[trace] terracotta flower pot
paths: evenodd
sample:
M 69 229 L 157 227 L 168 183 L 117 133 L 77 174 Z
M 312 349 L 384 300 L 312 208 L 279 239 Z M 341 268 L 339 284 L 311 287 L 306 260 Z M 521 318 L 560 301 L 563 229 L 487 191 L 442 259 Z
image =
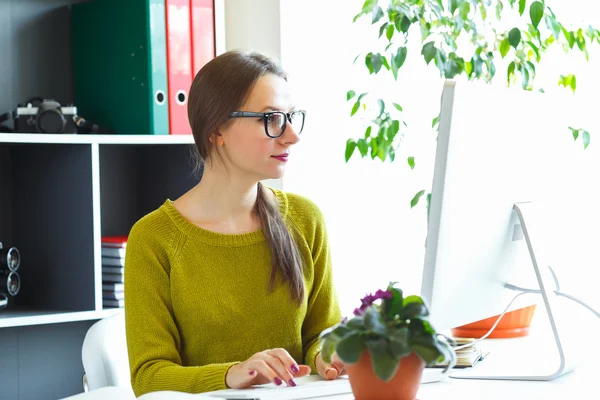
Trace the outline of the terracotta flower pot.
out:
M 369 351 L 364 351 L 357 363 L 346 365 L 346 369 L 352 390 L 356 400 L 415 400 L 425 365 L 424 361 L 417 355 L 413 352 L 408 356 L 401 359 L 400 366 L 392 379 L 388 382 L 383 381 L 376 376 L 373 370 L 371 362 L 371 357 Z
M 527 336 L 529 333 L 531 321 L 537 305 L 532 305 L 523 308 L 508 312 L 504 316 L 490 336 L 487 338 L 511 338 Z M 453 337 L 470 338 L 480 338 L 489 331 L 499 316 L 498 315 L 451 329 Z

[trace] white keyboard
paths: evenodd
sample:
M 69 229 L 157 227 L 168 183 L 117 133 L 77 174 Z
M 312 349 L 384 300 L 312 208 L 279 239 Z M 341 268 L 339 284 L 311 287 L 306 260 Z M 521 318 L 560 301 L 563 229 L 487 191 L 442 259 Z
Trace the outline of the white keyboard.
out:
M 295 387 L 283 387 L 272 384 L 258 385 L 254 387 L 242 390 L 236 389 L 231 389 L 206 393 L 204 395 L 217 399 L 238 400 L 299 400 L 346 394 L 351 395 L 352 390 L 347 376 L 343 376 L 338 379 L 330 381 L 325 380 L 315 375 L 298 379 L 298 385 Z M 436 382 L 444 379 L 443 369 L 439 368 L 426 368 L 423 373 L 421 384 Z M 354 397 L 347 397 L 350 399 Z

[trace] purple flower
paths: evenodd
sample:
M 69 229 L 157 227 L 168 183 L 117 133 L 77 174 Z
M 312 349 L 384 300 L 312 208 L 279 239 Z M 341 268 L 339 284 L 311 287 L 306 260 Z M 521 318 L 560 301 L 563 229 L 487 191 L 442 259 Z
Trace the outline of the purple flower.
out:
M 362 307 L 360 308 L 356 308 L 353 313 L 354 313 L 355 316 L 359 316 L 364 314 L 363 313 L 364 309 Z

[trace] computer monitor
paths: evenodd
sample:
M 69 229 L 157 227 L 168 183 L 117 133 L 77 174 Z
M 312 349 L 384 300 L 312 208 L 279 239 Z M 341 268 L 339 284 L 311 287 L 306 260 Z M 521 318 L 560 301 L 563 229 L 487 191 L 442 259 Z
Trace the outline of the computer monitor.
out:
M 520 374 L 512 370 L 479 376 L 472 370 L 472 377 L 490 379 L 524 379 L 547 380 L 559 376 L 572 368 L 565 356 L 565 343 L 560 340 L 558 317 L 553 311 L 555 282 L 550 273 L 544 235 L 552 226 L 552 214 L 564 210 L 565 195 L 573 196 L 568 187 L 560 186 L 574 171 L 569 170 L 569 160 L 579 156 L 584 147 L 575 143 L 568 127 L 578 123 L 563 100 L 559 105 L 553 96 L 512 88 L 498 87 L 480 83 L 448 81 L 443 88 L 438 139 L 430 204 L 422 286 L 422 295 L 429 305 L 432 323 L 436 329 L 445 330 L 500 314 L 518 292 L 505 288 L 506 284 L 542 290 L 542 296 L 528 296 L 525 302 L 516 303 L 514 309 L 540 300 L 550 318 L 551 332 L 557 351 L 557 365 L 539 368 Z

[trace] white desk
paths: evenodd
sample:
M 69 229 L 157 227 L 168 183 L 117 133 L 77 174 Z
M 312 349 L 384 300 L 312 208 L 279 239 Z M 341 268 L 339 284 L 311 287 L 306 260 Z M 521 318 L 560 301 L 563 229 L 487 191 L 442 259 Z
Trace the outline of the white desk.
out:
M 419 400 L 513 400 L 596 400 L 600 399 L 600 368 L 594 367 L 590 364 L 579 368 L 575 371 L 553 381 L 542 382 L 520 381 L 488 381 L 453 379 L 421 385 L 418 394 Z M 123 388 L 108 387 L 70 397 L 67 400 L 133 400 L 131 393 Z M 192 395 L 180 393 L 173 394 L 163 393 L 165 394 L 153 393 L 152 400 L 203 400 L 208 398 L 202 395 Z M 350 394 L 344 395 L 322 397 L 327 400 L 351 400 L 355 398 Z M 304 378 L 300 378 L 298 383 L 301 383 Z

